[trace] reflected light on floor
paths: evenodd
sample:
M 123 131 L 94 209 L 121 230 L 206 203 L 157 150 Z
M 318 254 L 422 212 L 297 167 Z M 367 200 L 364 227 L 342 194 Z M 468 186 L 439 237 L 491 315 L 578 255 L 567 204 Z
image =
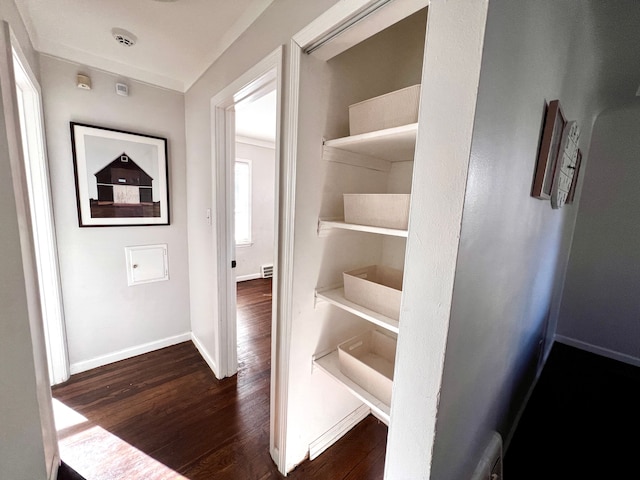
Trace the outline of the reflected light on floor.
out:
M 98 480 L 148 479 L 161 480 L 189 480 L 153 458 L 97 425 L 56 399 L 53 399 L 55 420 L 58 433 L 60 452 L 62 460 L 86 479 Z

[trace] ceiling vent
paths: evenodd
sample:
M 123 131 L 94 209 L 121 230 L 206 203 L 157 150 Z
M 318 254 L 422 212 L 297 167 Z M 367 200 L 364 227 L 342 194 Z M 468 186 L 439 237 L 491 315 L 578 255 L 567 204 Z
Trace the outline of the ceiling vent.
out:
M 122 45 L 130 47 L 136 44 L 137 38 L 136 36 L 126 30 L 119 28 L 113 28 L 111 32 L 116 41 Z

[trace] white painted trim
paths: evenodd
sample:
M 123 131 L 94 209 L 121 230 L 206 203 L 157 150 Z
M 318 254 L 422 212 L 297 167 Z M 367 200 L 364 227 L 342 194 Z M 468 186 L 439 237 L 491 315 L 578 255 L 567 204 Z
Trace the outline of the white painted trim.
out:
M 560 343 L 570 346 L 599 355 L 615 360 L 623 362 L 637 367 L 640 366 L 640 358 L 618 352 L 602 347 L 597 346 L 589 343 L 561 335 L 556 334 L 553 339 Z
M 254 273 L 256 274 L 251 274 L 239 276 L 236 276 L 236 283 L 246 281 L 258 279 L 262 278 L 261 274 L 259 273 Z
M 363 404 L 341 420 L 315 440 L 309 446 L 309 460 L 313 460 L 334 444 L 347 433 L 370 414 L 371 410 L 368 406 Z
M 191 331 L 185 333 L 124 349 L 84 361 L 74 363 L 70 365 L 70 370 L 71 374 L 77 374 L 95 368 L 150 352 L 166 347 L 174 345 L 191 340 Z
M 194 345 L 210 368 L 213 371 L 216 378 L 220 378 L 218 371 L 219 371 L 218 366 L 213 358 L 203 344 L 193 332 L 191 332 L 191 339 Z
M 216 360 L 221 378 L 233 375 L 237 370 L 237 348 L 235 312 L 235 296 L 231 295 L 235 285 L 235 275 L 231 267 L 231 261 L 235 259 L 235 243 L 233 237 L 233 216 L 227 214 L 233 201 L 232 176 L 229 168 L 235 160 L 235 136 L 234 105 L 244 100 L 253 93 L 251 88 L 258 89 L 265 84 L 274 82 L 274 77 L 281 75 L 282 47 L 278 48 L 226 87 L 211 99 L 212 173 L 212 184 L 216 186 L 215 195 L 212 201 L 216 208 L 216 218 L 218 298 L 227 300 L 218 302 L 218 356 Z M 250 86 L 260 80 L 262 84 Z M 270 74 L 273 70 L 277 70 L 275 74 Z
M 296 466 L 287 462 L 287 441 L 289 377 L 289 368 L 291 344 L 291 333 L 293 314 L 293 277 L 296 170 L 300 84 L 300 64 L 302 49 L 295 41 L 291 39 L 289 51 L 289 84 L 285 91 L 286 126 L 283 133 L 282 194 L 281 226 L 282 236 L 280 242 L 283 254 L 279 262 L 273 264 L 281 267 L 274 270 L 274 283 L 279 276 L 281 281 L 277 303 L 279 314 L 278 331 L 272 331 L 272 338 L 276 339 L 278 348 L 272 348 L 272 357 L 276 363 L 276 376 L 271 395 L 272 405 L 271 419 L 278 418 L 279 422 L 273 435 L 277 435 L 276 441 L 272 440 L 271 453 L 281 474 L 285 475 Z M 273 445 L 278 445 L 277 453 Z

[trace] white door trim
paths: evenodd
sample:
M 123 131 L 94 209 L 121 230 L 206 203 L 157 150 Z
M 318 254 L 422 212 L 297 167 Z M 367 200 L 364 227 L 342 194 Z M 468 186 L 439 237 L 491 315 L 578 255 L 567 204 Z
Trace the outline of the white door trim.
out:
M 218 379 L 235 374 L 237 370 L 237 343 L 235 293 L 235 272 L 230 268 L 234 255 L 235 247 L 232 215 L 226 215 L 233 200 L 233 179 L 231 167 L 235 161 L 235 134 L 234 105 L 260 95 L 267 88 L 276 88 L 277 93 L 275 159 L 275 198 L 280 199 L 280 187 L 286 193 L 290 188 L 286 166 L 281 172 L 280 161 L 281 151 L 280 147 L 282 102 L 283 47 L 280 46 L 211 99 L 212 151 L 214 196 L 212 200 L 216 206 L 216 234 L 217 244 L 228 248 L 217 248 L 218 282 L 218 319 L 217 358 L 218 372 L 214 371 Z M 280 214 L 286 217 L 289 210 L 285 201 L 281 206 L 276 200 L 274 220 L 276 224 L 274 230 L 274 265 L 272 301 L 272 328 L 271 351 L 272 358 L 270 412 L 270 453 L 279 469 L 283 471 L 284 463 L 279 463 L 280 454 L 285 451 L 282 423 L 286 425 L 286 398 L 281 393 L 288 379 L 283 359 L 278 355 L 281 324 L 280 312 L 281 298 L 289 298 L 288 285 L 280 284 L 280 279 L 289 278 L 280 267 L 280 251 L 286 252 L 286 247 L 280 248 Z
M 11 40 L 14 59 L 16 86 L 23 94 L 23 108 L 30 111 L 40 120 L 34 124 L 21 125 L 23 141 L 26 145 L 24 153 L 25 159 L 25 169 L 29 169 L 27 176 L 29 191 L 37 191 L 38 195 L 30 200 L 36 252 L 36 262 L 39 273 L 38 277 L 43 315 L 43 322 L 50 380 L 52 385 L 64 382 L 69 378 L 70 374 L 59 267 L 48 163 L 45 144 L 41 88 L 12 31 Z

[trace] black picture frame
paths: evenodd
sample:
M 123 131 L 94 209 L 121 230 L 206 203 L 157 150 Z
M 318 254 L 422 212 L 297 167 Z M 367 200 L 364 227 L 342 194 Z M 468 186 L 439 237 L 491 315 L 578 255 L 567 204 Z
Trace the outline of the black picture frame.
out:
M 75 122 L 70 122 L 72 148 L 79 227 L 108 227 L 170 225 L 170 220 L 168 160 L 167 138 Z
M 539 199 L 550 199 L 558 158 L 558 154 L 563 131 L 567 122 L 562 110 L 559 100 L 553 100 L 547 105 L 541 141 L 538 153 L 538 157 L 531 195 L 532 196 Z

